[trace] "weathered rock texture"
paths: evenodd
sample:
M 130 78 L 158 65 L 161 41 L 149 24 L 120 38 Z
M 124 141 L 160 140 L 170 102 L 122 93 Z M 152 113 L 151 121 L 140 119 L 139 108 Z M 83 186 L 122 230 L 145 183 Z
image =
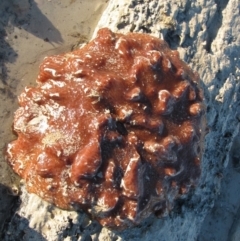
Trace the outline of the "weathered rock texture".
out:
M 19 234 L 23 240 L 92 240 L 132 240 L 156 240 L 158 236 L 163 240 L 171 241 L 178 240 L 217 240 L 221 241 L 230 240 L 240 240 L 240 195 L 238 191 L 240 182 L 240 123 L 240 76 L 239 72 L 240 64 L 239 54 L 240 50 L 240 25 L 239 14 L 240 6 L 238 0 L 220 1 L 207 0 L 195 1 L 186 0 L 160 1 L 155 0 L 149 1 L 112 0 L 99 23 L 99 27 L 108 26 L 114 31 L 125 32 L 131 31 L 146 32 L 164 38 L 172 48 L 176 49 L 181 53 L 181 57 L 195 70 L 199 73 L 205 93 L 205 100 L 207 107 L 207 117 L 209 132 L 205 139 L 205 153 L 202 160 L 202 174 L 199 186 L 194 192 L 178 202 L 177 206 L 170 216 L 159 220 L 151 218 L 142 225 L 136 228 L 122 232 L 115 233 L 92 223 L 81 214 L 71 213 L 59 210 L 46 204 L 34 196 L 23 192 L 22 196 L 22 205 L 6 229 L 5 240 L 16 240 Z

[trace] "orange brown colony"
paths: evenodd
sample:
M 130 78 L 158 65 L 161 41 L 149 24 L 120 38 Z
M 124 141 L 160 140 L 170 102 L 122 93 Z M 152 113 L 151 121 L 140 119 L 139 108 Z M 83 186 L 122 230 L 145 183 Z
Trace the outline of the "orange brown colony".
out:
M 27 87 L 19 97 L 20 108 L 15 112 L 14 129 L 19 138 L 8 145 L 7 158 L 14 171 L 26 180 L 27 190 L 64 209 L 83 209 L 105 226 L 116 229 L 121 229 L 135 225 L 153 213 L 161 216 L 171 209 L 175 199 L 186 193 L 195 185 L 200 173 L 201 144 L 203 137 L 204 111 L 201 92 L 198 86 L 198 77 L 179 58 L 178 51 L 172 51 L 165 42 L 149 35 L 136 33 L 130 33 L 126 35 L 111 32 L 108 28 L 100 29 L 96 38 L 80 49 L 69 53 L 45 58 L 41 65 L 36 87 Z

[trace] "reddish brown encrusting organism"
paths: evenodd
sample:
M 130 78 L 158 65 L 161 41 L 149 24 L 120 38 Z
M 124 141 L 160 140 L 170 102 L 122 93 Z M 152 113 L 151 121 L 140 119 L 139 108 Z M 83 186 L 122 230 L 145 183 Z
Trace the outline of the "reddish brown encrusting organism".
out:
M 126 35 L 113 33 L 107 29 L 101 29 L 95 39 L 81 49 L 65 54 L 45 58 L 41 65 L 36 87 L 27 87 L 19 97 L 20 108 L 15 112 L 14 128 L 19 138 L 8 145 L 7 158 L 15 172 L 25 179 L 28 190 L 63 209 L 83 209 L 89 213 L 103 225 L 112 228 L 124 228 L 137 224 L 153 213 L 160 215 L 172 209 L 173 201 L 194 186 L 200 174 L 199 160 L 201 156 L 202 133 L 204 121 L 203 115 L 202 94 L 198 84 L 198 78 L 180 58 L 177 51 L 170 50 L 166 42 L 145 34 L 131 33 Z

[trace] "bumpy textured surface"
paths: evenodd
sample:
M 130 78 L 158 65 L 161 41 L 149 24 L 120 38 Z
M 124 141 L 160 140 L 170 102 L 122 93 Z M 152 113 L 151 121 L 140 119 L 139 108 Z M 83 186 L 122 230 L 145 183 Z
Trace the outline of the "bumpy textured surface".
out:
M 103 225 L 113 228 L 124 228 L 138 223 L 153 213 L 162 216 L 171 209 L 175 199 L 188 191 L 196 182 L 200 173 L 201 141 L 204 126 L 202 96 L 198 86 L 198 77 L 179 58 L 177 51 L 172 51 L 165 42 L 145 34 L 130 33 L 126 35 L 114 33 L 107 29 L 101 29 L 94 40 L 79 50 L 70 53 L 44 58 L 37 81 L 38 86 L 27 88 L 19 97 L 20 108 L 15 112 L 14 127 L 19 139 L 9 144 L 7 152 L 8 160 L 15 171 L 26 180 L 28 190 L 64 209 L 83 209 L 89 213 Z

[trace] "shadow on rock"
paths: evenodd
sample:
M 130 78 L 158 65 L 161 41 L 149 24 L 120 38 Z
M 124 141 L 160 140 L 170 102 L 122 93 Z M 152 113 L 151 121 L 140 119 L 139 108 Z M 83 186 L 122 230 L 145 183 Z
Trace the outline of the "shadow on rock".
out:
M 47 241 L 40 233 L 33 229 L 29 227 L 29 221 L 25 218 L 22 217 L 17 214 L 15 214 L 12 219 L 7 230 L 5 230 L 5 231 L 2 238 L 3 241 L 17 241 L 15 240 L 22 241 Z
M 100 224 L 96 221 L 91 220 L 89 216 L 85 213 L 79 210 L 78 215 L 78 222 L 74 223 L 72 219 L 68 218 L 68 225 L 64 231 L 63 229 L 61 233 L 60 231 L 58 241 L 69 238 L 70 236 L 72 241 L 77 241 L 81 240 L 82 241 L 86 241 L 99 240 L 98 236 L 102 228 Z
M 19 206 L 19 197 L 15 195 L 11 192 L 9 188 L 8 188 L 4 185 L 0 184 L 0 234 L 0 239 L 3 240 L 5 239 L 1 239 L 5 232 L 2 232 L 4 228 L 6 228 L 11 219 L 12 215 L 14 214 L 16 210 Z

